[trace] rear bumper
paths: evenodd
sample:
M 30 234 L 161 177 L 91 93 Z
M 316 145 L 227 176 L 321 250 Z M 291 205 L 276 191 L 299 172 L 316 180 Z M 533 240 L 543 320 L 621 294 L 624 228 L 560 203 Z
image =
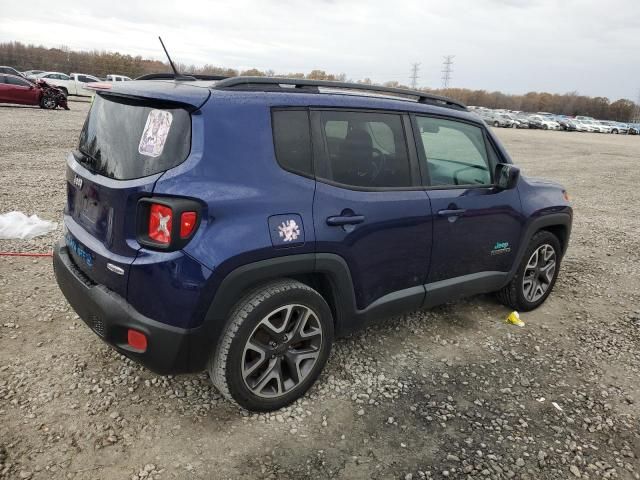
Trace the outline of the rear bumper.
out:
M 86 324 L 104 341 L 121 353 L 155 372 L 163 374 L 190 372 L 189 346 L 197 330 L 183 329 L 155 321 L 137 312 L 124 298 L 102 285 L 97 284 L 80 271 L 73 261 L 65 244 L 63 240 L 54 246 L 53 263 L 57 283 L 69 303 Z M 147 337 L 147 349 L 143 352 L 138 351 L 127 345 L 127 330 L 131 328 L 144 333 Z

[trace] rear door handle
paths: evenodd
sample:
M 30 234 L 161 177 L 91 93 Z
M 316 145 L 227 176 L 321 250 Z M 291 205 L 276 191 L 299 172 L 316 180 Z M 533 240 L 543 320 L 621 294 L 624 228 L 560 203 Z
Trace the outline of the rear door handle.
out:
M 466 210 L 467 209 L 446 209 L 438 211 L 438 215 L 441 216 L 459 216 L 463 214 Z
M 338 216 L 332 216 L 327 218 L 326 221 L 327 225 L 332 226 L 356 225 L 364 222 L 365 218 L 364 215 L 342 215 Z

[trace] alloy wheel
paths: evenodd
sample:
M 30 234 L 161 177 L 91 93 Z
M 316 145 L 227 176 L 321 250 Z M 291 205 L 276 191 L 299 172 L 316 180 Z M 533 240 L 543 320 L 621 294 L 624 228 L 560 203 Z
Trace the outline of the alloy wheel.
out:
M 56 104 L 56 101 L 52 96 L 48 96 L 44 98 L 43 103 L 44 107 L 47 109 L 51 109 L 55 108 Z
M 290 392 L 298 386 L 310 375 L 320 355 L 323 339 L 322 326 L 316 313 L 307 306 L 292 303 L 279 308 L 266 315 L 253 330 L 246 343 L 242 357 L 242 378 L 247 388 L 256 396 L 270 398 L 279 397 Z
M 556 268 L 556 253 L 554 248 L 548 244 L 543 244 L 535 250 L 529 259 L 525 269 L 522 284 L 523 293 L 524 297 L 528 302 L 535 303 L 543 297 L 549 288 L 553 280 Z

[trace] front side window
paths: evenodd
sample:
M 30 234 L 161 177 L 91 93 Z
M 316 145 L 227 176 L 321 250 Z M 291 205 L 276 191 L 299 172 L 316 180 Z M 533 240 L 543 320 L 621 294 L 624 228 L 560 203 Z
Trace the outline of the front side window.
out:
M 30 86 L 29 82 L 20 78 L 12 76 L 7 76 L 6 79 L 6 83 L 8 84 L 26 87 Z
M 486 146 L 482 129 L 476 126 L 461 122 L 436 118 L 422 117 L 416 117 L 420 140 L 426 160 L 431 186 L 486 185 L 490 185 L 492 180 L 491 169 L 491 163 L 488 158 Z
M 321 133 L 324 144 L 324 152 L 317 168 L 316 174 L 319 178 L 350 186 L 368 188 L 411 187 L 410 167 L 401 115 L 371 112 L 350 112 L 322 111 L 320 115 Z

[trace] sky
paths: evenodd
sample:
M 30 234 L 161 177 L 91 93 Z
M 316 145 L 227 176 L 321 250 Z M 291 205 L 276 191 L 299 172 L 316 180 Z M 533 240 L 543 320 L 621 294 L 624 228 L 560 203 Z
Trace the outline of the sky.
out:
M 238 69 L 271 69 L 278 73 L 303 72 L 319 69 L 332 73 L 345 73 L 349 80 L 370 78 L 375 82 L 394 80 L 410 85 L 411 64 L 420 62 L 418 87 L 441 88 L 443 55 L 454 55 L 450 86 L 513 93 L 540 91 L 563 93 L 575 91 L 586 95 L 637 100 L 640 93 L 640 7 L 637 0 L 322 0 L 193 0 L 178 2 L 167 0 L 111 2 L 58 0 L 52 1 L 30 0 L 27 7 L 22 2 L 0 0 L 0 42 L 17 41 L 55 47 L 63 45 L 79 50 L 108 50 L 165 61 L 157 36 L 161 34 L 175 62 L 199 65 L 209 64 Z

